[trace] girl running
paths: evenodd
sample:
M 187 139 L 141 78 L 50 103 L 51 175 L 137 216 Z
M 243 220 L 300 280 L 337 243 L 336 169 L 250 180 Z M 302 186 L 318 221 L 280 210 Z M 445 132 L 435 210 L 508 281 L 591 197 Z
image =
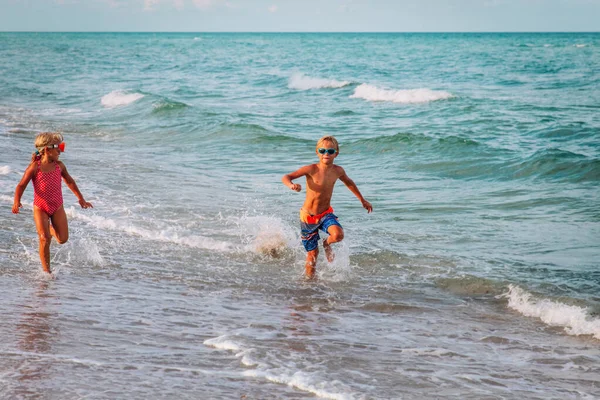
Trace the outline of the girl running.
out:
M 66 148 L 61 133 L 44 132 L 37 135 L 35 141 L 36 152 L 32 154 L 32 161 L 26 170 L 23 177 L 16 188 L 12 212 L 18 214 L 22 206 L 21 198 L 30 180 L 33 180 L 34 192 L 34 199 L 33 214 L 36 227 L 39 237 L 39 251 L 42 267 L 45 272 L 51 273 L 50 264 L 50 244 L 52 236 L 60 245 L 68 241 L 68 221 L 63 205 L 61 177 L 78 199 L 82 208 L 93 208 L 92 204 L 86 201 L 77 186 L 74 180 L 68 173 L 64 163 L 58 161 L 60 154 Z

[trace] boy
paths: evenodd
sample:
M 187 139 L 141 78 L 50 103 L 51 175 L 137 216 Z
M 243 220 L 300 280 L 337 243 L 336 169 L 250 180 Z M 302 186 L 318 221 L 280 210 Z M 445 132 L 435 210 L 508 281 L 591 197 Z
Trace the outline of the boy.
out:
M 301 192 L 301 185 L 291 182 L 295 179 L 306 176 L 307 189 L 305 201 L 300 211 L 301 229 L 302 242 L 307 252 L 305 270 L 307 278 L 313 278 L 315 274 L 315 267 L 318 254 L 319 229 L 328 233 L 329 237 L 323 241 L 323 246 L 327 260 L 332 263 L 334 256 L 331 244 L 341 241 L 345 235 L 330 203 L 336 181 L 340 179 L 361 202 L 363 207 L 370 213 L 372 209 L 371 204 L 363 198 L 355 183 L 347 176 L 343 168 L 333 163 L 339 152 L 339 146 L 337 140 L 332 136 L 324 136 L 317 142 L 316 151 L 320 163 L 304 166 L 296 171 L 282 177 L 282 183 L 294 191 Z

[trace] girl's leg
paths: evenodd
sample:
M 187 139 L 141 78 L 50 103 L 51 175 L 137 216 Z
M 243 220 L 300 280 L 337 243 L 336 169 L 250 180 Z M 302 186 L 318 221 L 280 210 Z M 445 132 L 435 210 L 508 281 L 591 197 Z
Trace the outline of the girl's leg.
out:
M 67 242 L 69 237 L 68 226 L 68 222 L 66 214 L 64 207 L 61 206 L 50 218 L 51 220 L 50 232 L 55 238 L 59 244 L 63 244 Z
M 333 262 L 335 257 L 334 253 L 330 246 L 332 244 L 343 240 L 344 236 L 344 231 L 340 226 L 336 225 L 331 225 L 327 230 L 329 237 L 323 241 L 323 245 L 328 262 Z
M 33 212 L 34 219 L 39 239 L 39 254 L 43 270 L 48 273 L 51 273 L 50 264 L 50 243 L 52 237 L 50 231 L 49 216 L 42 210 L 34 205 Z
M 310 251 L 308 251 L 306 259 L 305 270 L 306 277 L 310 279 L 314 278 L 316 267 L 316 262 L 318 254 L 318 248 L 315 249 Z

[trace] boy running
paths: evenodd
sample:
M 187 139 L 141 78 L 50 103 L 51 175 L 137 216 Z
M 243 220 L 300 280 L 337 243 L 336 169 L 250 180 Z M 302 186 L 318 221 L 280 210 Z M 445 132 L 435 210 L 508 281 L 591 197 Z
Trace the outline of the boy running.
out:
M 362 195 L 353 180 L 348 177 L 342 167 L 334 164 L 335 159 L 339 153 L 339 146 L 337 140 L 332 136 L 324 136 L 317 142 L 316 151 L 320 163 L 303 166 L 296 171 L 283 176 L 282 181 L 287 187 L 297 192 L 301 191 L 301 185 L 291 182 L 295 179 L 306 176 L 307 189 L 305 202 L 300 210 L 301 232 L 302 242 L 307 252 L 305 271 L 307 278 L 314 278 L 316 261 L 318 254 L 319 229 L 329 234 L 328 238 L 323 241 L 323 246 L 327 260 L 331 263 L 334 259 L 334 255 L 330 245 L 340 241 L 344 238 L 344 232 L 330 204 L 335 182 L 340 179 L 357 198 L 361 201 L 362 205 L 368 212 L 372 212 L 372 206 Z

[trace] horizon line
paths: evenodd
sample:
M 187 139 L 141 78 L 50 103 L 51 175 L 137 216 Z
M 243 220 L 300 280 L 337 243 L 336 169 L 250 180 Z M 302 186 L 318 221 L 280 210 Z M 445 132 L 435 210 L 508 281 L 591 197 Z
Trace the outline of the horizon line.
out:
M 392 33 L 403 34 L 450 34 L 457 33 L 461 34 L 470 33 L 476 34 L 497 33 L 517 34 L 522 33 L 600 33 L 600 31 L 191 31 L 152 31 L 150 30 L 136 31 L 63 31 L 41 30 L 37 31 L 26 30 L 6 31 L 0 30 L 0 33 L 168 33 L 172 34 L 179 33 L 195 33 L 200 34 L 213 33 L 236 34 L 234 33 L 245 34 L 253 33 L 260 34 L 349 34 L 388 34 Z

